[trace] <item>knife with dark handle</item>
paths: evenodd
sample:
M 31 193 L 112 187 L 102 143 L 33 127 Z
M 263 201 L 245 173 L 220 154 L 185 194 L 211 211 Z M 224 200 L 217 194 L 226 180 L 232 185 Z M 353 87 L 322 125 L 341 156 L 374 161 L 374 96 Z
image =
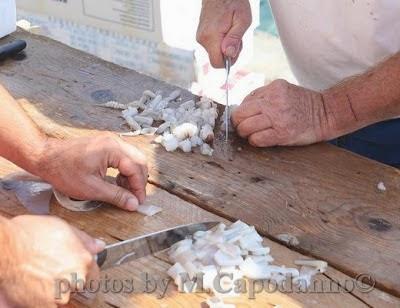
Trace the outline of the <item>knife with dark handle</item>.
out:
M 25 41 L 21 40 L 15 40 L 15 41 L 2 45 L 0 45 L 0 61 L 1 61 L 7 58 L 15 55 L 19 53 L 25 49 L 27 45 Z
M 95 257 L 98 265 L 101 269 L 105 269 L 117 266 L 145 256 L 154 254 L 170 247 L 174 244 L 191 236 L 198 231 L 206 231 L 212 228 L 218 224 L 218 222 L 206 222 L 202 223 L 199 223 L 181 226 L 130 239 L 106 246 L 105 250 L 104 250 Z

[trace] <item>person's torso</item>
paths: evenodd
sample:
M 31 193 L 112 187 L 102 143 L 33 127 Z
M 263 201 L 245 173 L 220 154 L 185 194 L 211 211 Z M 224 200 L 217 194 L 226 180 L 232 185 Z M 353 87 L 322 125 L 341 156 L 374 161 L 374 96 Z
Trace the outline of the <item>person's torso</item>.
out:
M 386 58 L 400 51 L 400 0 L 270 0 L 271 7 L 275 18 L 280 36 L 294 74 L 301 85 L 311 89 L 320 90 L 327 88 L 347 77 L 364 72 Z
M 0 0 L 0 38 L 9 34 L 14 31 L 15 31 L 16 27 L 16 7 L 15 0 Z

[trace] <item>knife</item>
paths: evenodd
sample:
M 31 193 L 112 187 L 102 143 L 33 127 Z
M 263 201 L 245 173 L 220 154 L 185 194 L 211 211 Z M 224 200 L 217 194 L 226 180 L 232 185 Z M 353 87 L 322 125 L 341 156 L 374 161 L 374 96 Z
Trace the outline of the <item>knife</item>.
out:
M 225 61 L 226 79 L 225 84 L 226 94 L 225 92 L 226 98 L 226 103 L 225 118 L 225 122 L 226 128 L 225 126 L 226 134 L 226 142 L 228 142 L 229 136 L 229 125 L 230 121 L 229 102 L 229 78 L 231 67 L 231 58 L 229 57 L 225 57 Z
M 206 231 L 216 226 L 220 222 L 205 222 L 203 223 L 199 223 L 180 226 L 131 239 L 106 246 L 105 250 L 99 253 L 95 258 L 98 265 L 102 270 L 120 265 L 155 253 L 168 248 L 198 231 Z

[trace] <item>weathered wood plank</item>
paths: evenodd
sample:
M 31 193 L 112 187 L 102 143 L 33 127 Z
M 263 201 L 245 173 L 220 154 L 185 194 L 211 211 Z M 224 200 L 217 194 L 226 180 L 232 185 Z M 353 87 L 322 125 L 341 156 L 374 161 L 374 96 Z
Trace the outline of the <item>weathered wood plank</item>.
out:
M 300 240 L 299 250 L 327 260 L 337 268 L 355 277 L 363 272 L 372 274 L 378 286 L 395 294 L 400 294 L 400 277 L 397 273 L 400 247 L 399 224 L 400 179 L 398 171 L 324 144 L 304 148 L 255 150 L 235 139 L 233 148 L 241 146 L 243 151 L 234 153 L 232 161 L 226 159 L 216 143 L 217 152 L 213 159 L 179 153 L 168 153 L 150 144 L 150 138 L 141 137 L 128 140 L 143 149 L 150 159 L 152 183 L 217 214 L 232 219 L 239 218 L 256 226 L 266 236 L 274 237 L 281 233 L 291 233 Z M 89 129 L 120 131 L 121 121 L 117 119 L 118 112 L 95 108 L 93 104 L 112 98 L 127 102 L 138 97 L 145 88 L 171 90 L 170 86 L 126 69 L 105 62 L 47 39 L 18 32 L 17 36 L 28 40 L 27 58 L 19 62 L 6 62 L 0 69 L 0 79 L 18 98 L 28 98 L 32 103 L 27 106 L 28 112 L 47 133 L 61 137 L 92 133 Z M 383 194 L 378 192 L 375 185 L 380 181 L 384 181 L 389 190 Z
M 163 212 L 153 217 L 145 217 L 136 213 L 129 213 L 110 206 L 105 206 L 88 213 L 81 213 L 71 212 L 61 207 L 53 200 L 51 207 L 51 213 L 64 219 L 70 223 L 96 237 L 103 238 L 109 243 L 122 240 L 182 224 L 215 220 L 225 222 L 227 221 L 194 205 L 184 201 L 169 193 L 149 184 L 148 193 L 151 202 L 163 206 Z M 160 259 L 150 256 L 124 265 L 120 267 L 108 270 L 102 273 L 103 289 L 93 301 L 86 304 L 91 307 L 107 307 L 107 303 L 117 307 L 199 307 L 209 296 L 205 294 L 182 294 L 170 283 L 164 297 L 160 298 L 162 293 L 161 283 L 154 293 L 148 294 L 142 292 L 144 285 L 143 273 L 148 273 L 150 277 L 164 279 L 168 278 L 165 273 L 170 264 Z M 235 298 L 229 298 L 226 302 L 234 303 L 239 307 L 274 307 L 278 305 L 285 307 L 363 307 L 370 302 L 359 299 L 353 295 L 353 290 L 347 291 L 332 279 L 324 275 L 318 275 L 318 282 L 322 287 L 316 289 L 321 291 L 317 293 L 298 293 L 262 292 L 256 295 L 256 300 L 248 300 L 248 293 Z M 300 254 L 265 238 L 264 244 L 271 247 L 272 254 L 278 264 L 293 266 L 293 261 L 305 257 Z M 26 213 L 25 209 L 19 204 L 11 193 L 0 189 L 0 215 L 14 216 Z M 389 307 L 399 305 L 400 300 L 388 295 L 382 296 L 383 292 L 371 289 L 370 300 Z M 0 159 L 0 176 L 4 176 L 17 169 L 12 165 Z M 126 292 L 110 292 L 112 281 L 126 281 L 125 288 Z M 330 267 L 326 274 L 334 276 L 337 271 Z M 136 287 L 136 291 L 132 293 L 128 292 L 132 283 Z M 351 282 L 350 278 L 342 274 L 342 279 Z M 109 281 L 108 292 L 105 285 L 107 279 Z

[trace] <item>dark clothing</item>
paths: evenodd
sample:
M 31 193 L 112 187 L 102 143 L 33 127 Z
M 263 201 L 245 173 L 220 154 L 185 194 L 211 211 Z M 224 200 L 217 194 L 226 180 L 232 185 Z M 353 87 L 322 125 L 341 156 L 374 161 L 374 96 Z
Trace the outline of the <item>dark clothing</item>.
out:
M 395 167 L 400 167 L 400 119 L 396 119 L 375 124 L 362 129 L 353 133 L 331 141 L 331 143 L 338 146 L 358 154 Z

